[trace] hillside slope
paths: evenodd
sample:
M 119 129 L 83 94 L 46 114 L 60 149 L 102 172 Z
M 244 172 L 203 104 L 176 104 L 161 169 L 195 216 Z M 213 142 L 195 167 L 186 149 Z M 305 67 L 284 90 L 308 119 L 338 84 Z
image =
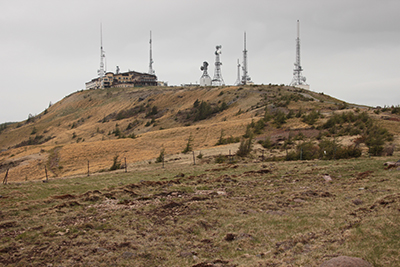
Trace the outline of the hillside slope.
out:
M 335 113 L 353 109 L 357 112 L 366 111 L 376 119 L 383 118 L 383 114 L 376 115 L 370 108 L 351 105 L 326 95 L 291 87 L 272 85 L 257 85 L 236 87 L 157 87 L 79 91 L 66 97 L 40 114 L 22 122 L 9 125 L 0 131 L 0 175 L 4 175 L 8 168 L 11 181 L 43 179 L 47 167 L 49 177 L 60 177 L 86 174 L 89 163 L 91 173 L 110 169 L 115 157 L 127 160 L 128 167 L 132 167 L 135 162 L 148 161 L 157 157 L 163 148 L 168 156 L 180 153 L 186 146 L 190 136 L 193 149 L 199 153 L 215 146 L 221 136 L 239 138 L 245 133 L 248 124 L 264 117 L 266 107 L 273 112 L 277 111 L 307 114 L 314 110 L 324 115 L 317 120 L 322 123 Z M 285 124 L 278 127 L 271 122 L 265 126 L 262 133 L 258 135 L 258 140 L 270 135 L 276 139 L 287 136 L 289 132 L 304 130 L 314 136 L 317 131 L 299 117 L 293 117 L 286 120 Z M 388 128 L 394 136 L 394 143 L 398 142 L 399 124 L 397 115 L 388 114 L 389 120 L 380 120 L 381 124 Z M 231 152 L 235 153 L 238 143 L 224 150 L 213 150 L 214 154 Z

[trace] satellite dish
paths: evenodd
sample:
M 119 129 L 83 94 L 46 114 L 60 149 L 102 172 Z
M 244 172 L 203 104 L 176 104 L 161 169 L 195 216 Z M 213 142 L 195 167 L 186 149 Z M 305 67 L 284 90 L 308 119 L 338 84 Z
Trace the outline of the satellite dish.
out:
M 208 64 L 205 60 L 203 63 L 203 67 L 202 65 L 200 68 L 202 71 L 207 70 L 208 66 Z

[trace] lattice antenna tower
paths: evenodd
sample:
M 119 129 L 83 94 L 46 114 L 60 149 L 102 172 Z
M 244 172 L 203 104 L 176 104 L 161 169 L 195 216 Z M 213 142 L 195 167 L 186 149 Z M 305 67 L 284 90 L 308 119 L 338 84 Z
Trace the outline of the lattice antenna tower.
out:
M 100 67 L 98 71 L 98 73 L 100 81 L 100 88 L 104 88 L 104 84 L 105 66 L 104 62 L 105 60 L 105 52 L 103 48 L 102 35 L 102 23 L 100 26 Z
M 221 66 L 222 64 L 220 60 L 221 49 L 222 47 L 221 45 L 217 45 L 216 47 L 215 56 L 216 54 L 215 66 L 214 79 L 213 77 L 212 84 L 214 86 L 220 86 L 225 84 L 221 73 Z
M 105 67 L 104 63 L 105 59 L 105 51 L 103 50 L 102 33 L 102 23 L 100 26 L 100 46 L 101 44 L 100 51 L 100 68 L 98 71 L 98 73 L 100 81 L 100 88 L 104 88 L 104 83 Z
M 241 66 L 239 62 L 239 58 L 237 61 L 237 69 L 238 67 L 237 74 L 237 81 L 236 79 L 235 85 L 239 85 L 241 84 L 241 80 L 240 69 Z
M 155 70 L 153 68 L 153 64 L 154 62 L 152 56 L 152 33 L 150 30 L 150 42 L 149 40 L 150 48 L 150 54 L 149 69 L 148 73 L 152 75 L 155 75 Z
M 243 72 L 242 79 L 241 83 L 244 85 L 253 83 L 252 82 L 251 79 L 248 74 L 247 55 L 247 51 L 248 53 L 246 46 L 246 32 L 244 32 L 244 42 L 243 59 L 242 68 Z
M 296 62 L 294 63 L 293 78 L 291 84 L 290 82 L 290 86 L 308 85 L 306 83 L 306 77 L 303 76 L 302 73 L 303 70 L 301 66 L 300 59 L 300 24 L 298 19 L 297 21 L 297 30 L 296 49 Z

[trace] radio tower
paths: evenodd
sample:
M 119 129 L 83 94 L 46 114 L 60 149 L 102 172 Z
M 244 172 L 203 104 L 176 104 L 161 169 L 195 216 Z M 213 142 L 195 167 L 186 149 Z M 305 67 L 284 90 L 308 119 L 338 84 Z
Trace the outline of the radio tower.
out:
M 155 72 L 152 65 L 154 62 L 152 58 L 152 35 L 150 30 L 150 42 L 149 40 L 150 48 L 150 56 L 149 69 L 148 73 L 152 75 L 155 75 Z
M 241 83 L 244 85 L 249 84 L 253 84 L 250 77 L 249 78 L 247 67 L 247 52 L 248 52 L 246 48 L 246 32 L 244 32 L 244 42 L 243 59 L 243 63 L 242 68 L 243 72 L 242 79 Z
M 214 86 L 219 86 L 224 85 L 224 81 L 221 74 L 221 70 L 220 66 L 223 64 L 220 62 L 220 58 L 221 50 L 222 46 L 220 45 L 218 46 L 216 46 L 216 50 L 215 55 L 216 55 L 215 66 L 214 79 L 213 77 L 212 84 Z
M 299 87 L 306 89 L 310 89 L 308 84 L 306 84 L 306 77 L 303 76 L 302 73 L 303 70 L 300 63 L 300 27 L 299 20 L 297 20 L 297 30 L 296 49 L 296 61 L 294 64 L 295 67 L 293 71 L 293 77 L 292 82 L 288 85 L 292 86 Z
M 103 89 L 104 87 L 104 80 L 105 70 L 104 66 L 105 52 L 103 49 L 102 38 L 102 25 L 101 23 L 100 28 L 101 49 L 100 60 L 100 70 L 99 68 L 98 73 L 100 81 L 100 88 Z
M 240 68 L 241 66 L 239 62 L 239 58 L 237 61 L 238 62 L 237 67 L 238 68 L 237 75 L 237 79 L 235 83 L 235 85 L 240 85 L 241 83 Z

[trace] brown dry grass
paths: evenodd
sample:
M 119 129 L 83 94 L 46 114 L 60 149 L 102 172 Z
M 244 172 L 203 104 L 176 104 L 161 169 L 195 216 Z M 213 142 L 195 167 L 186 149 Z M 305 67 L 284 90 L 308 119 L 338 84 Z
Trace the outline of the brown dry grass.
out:
M 165 88 L 141 88 L 96 90 L 77 92 L 66 97 L 49 108 L 47 114 L 42 113 L 37 116 L 34 123 L 21 123 L 13 125 L 0 134 L 0 157 L 0 177 L 5 175 L 7 166 L 11 167 L 9 174 L 9 181 L 37 180 L 45 177 L 44 166 L 50 167 L 49 177 L 65 177 L 73 175 L 84 175 L 87 171 L 87 161 L 89 160 L 91 173 L 109 169 L 116 154 L 121 159 L 126 158 L 129 166 L 138 162 L 154 160 L 163 147 L 167 155 L 175 155 L 183 150 L 190 135 L 194 138 L 193 148 L 197 153 L 206 151 L 214 146 L 223 130 L 226 136 L 240 137 L 244 134 L 247 124 L 262 117 L 266 101 L 283 94 L 296 92 L 293 88 L 278 86 L 251 86 L 247 87 Z M 177 114 L 191 108 L 196 99 L 207 101 L 216 104 L 223 102 L 231 103 L 230 107 L 206 120 L 195 122 L 177 120 Z M 319 123 L 323 123 L 334 112 L 344 112 L 349 110 L 337 111 L 337 104 L 343 102 L 328 96 L 308 91 L 303 93 L 321 101 L 303 102 L 290 102 L 289 109 L 308 111 L 316 109 L 326 116 Z M 150 107 L 155 105 L 162 115 L 156 119 L 156 124 L 145 128 L 145 123 L 151 120 L 142 113 L 129 119 L 102 121 L 107 115 L 142 105 Z M 267 127 L 264 134 L 257 138 L 261 139 L 267 135 L 277 138 L 288 135 L 289 131 L 295 132 L 299 130 L 315 131 L 299 119 L 292 118 L 281 129 Z M 19 148 L 12 148 L 16 144 L 35 136 L 31 134 L 33 128 L 37 129 L 37 134 L 55 137 L 44 144 Z M 380 120 L 381 124 L 395 134 L 395 145 L 400 143 L 398 133 L 400 129 L 397 121 Z M 111 133 L 117 126 L 127 135 L 134 133 L 139 138 L 133 139 L 118 139 Z M 125 131 L 127 125 L 137 119 L 139 123 L 132 131 Z M 230 146 L 222 151 L 208 150 L 214 155 L 229 152 Z M 264 153 L 279 155 L 283 152 L 275 150 Z M 370 111 L 368 112 L 377 119 L 388 114 L 375 115 Z M 50 168 L 51 162 L 56 162 L 57 167 Z M 343 138 L 346 145 L 352 138 Z M 55 156 L 52 152 L 56 147 L 59 151 Z M 367 107 L 357 107 L 366 111 Z M 235 147 L 230 152 L 235 153 Z

